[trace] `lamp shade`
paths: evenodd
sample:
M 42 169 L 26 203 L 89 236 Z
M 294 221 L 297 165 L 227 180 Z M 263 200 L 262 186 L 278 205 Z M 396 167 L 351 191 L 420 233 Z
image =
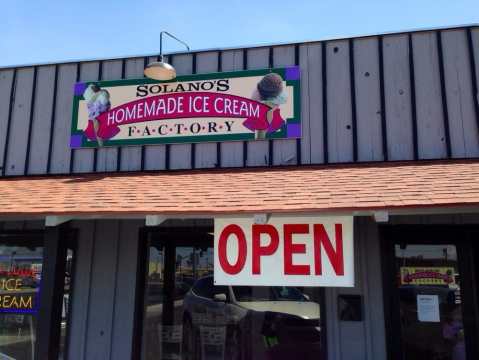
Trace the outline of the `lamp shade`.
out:
M 173 80 L 176 76 L 176 71 L 173 66 L 165 62 L 153 62 L 148 64 L 144 71 L 144 75 L 149 78 L 156 80 Z

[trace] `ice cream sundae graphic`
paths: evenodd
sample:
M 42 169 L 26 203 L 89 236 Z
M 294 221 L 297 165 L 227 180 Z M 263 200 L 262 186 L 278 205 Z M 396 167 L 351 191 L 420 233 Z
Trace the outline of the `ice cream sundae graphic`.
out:
M 88 123 L 87 127 L 84 131 L 85 135 L 92 141 L 97 141 L 99 146 L 103 146 L 103 140 L 99 133 L 100 124 L 97 118 L 99 115 L 110 110 L 111 105 L 110 100 L 110 95 L 108 91 L 100 88 L 95 84 L 90 84 L 83 93 L 83 96 L 86 101 L 87 105 L 88 113 Z
M 284 125 L 284 120 L 281 118 L 279 106 L 287 102 L 287 97 L 284 90 L 283 81 L 282 77 L 276 73 L 269 73 L 262 78 L 258 83 L 256 88 L 252 95 L 252 99 L 260 102 L 270 107 L 266 115 L 266 120 L 262 123 L 255 122 L 254 124 L 249 121 L 245 121 L 244 126 L 255 132 L 255 139 L 266 139 L 266 134 L 276 132 Z

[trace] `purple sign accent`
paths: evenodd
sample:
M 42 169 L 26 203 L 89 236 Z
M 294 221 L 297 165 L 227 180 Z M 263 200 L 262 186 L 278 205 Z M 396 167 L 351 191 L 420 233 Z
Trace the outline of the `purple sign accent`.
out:
M 82 135 L 72 135 L 71 138 L 70 143 L 70 147 L 73 148 L 80 148 L 82 145 Z
M 292 138 L 296 138 L 301 136 L 301 124 L 297 124 L 296 123 L 292 124 L 287 124 L 287 137 Z
M 286 67 L 285 74 L 285 80 L 299 80 L 300 78 L 300 71 L 299 66 L 295 66 L 287 68 Z
M 87 84 L 82 82 L 78 83 L 77 82 L 74 86 L 74 94 L 75 96 L 79 96 L 83 95 L 84 92 L 87 87 Z

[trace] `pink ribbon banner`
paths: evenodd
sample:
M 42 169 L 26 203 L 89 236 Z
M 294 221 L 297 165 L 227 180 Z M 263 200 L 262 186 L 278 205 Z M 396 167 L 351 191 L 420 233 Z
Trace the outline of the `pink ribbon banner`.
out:
M 99 138 L 106 140 L 111 139 L 120 132 L 120 126 L 125 125 L 158 120 L 168 120 L 184 118 L 241 118 L 246 131 L 264 130 L 269 133 L 274 132 L 281 128 L 285 123 L 278 109 L 254 100 L 224 93 L 202 92 L 183 92 L 154 96 L 126 103 L 111 109 L 101 114 L 94 119 L 89 119 L 88 127 L 85 131 L 85 135 L 92 140 Z M 94 120 L 98 122 L 95 130 Z M 270 116 L 266 115 L 271 111 Z

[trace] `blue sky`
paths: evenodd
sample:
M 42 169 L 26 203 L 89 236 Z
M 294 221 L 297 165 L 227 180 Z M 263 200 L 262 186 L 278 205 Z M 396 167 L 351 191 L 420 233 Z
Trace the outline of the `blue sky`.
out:
M 297 0 L 290 1 L 214 0 L 156 0 L 77 1 L 57 0 L 16 0 L 1 2 L 2 20 L 0 24 L 0 66 L 63 61 L 77 59 L 106 58 L 127 55 L 144 55 L 159 52 L 159 31 L 167 30 L 188 42 L 192 49 L 226 47 L 320 39 L 421 28 L 439 27 L 462 24 L 479 23 L 479 0 L 319 0 L 315 1 Z M 172 41 L 166 41 L 166 52 L 178 50 L 178 46 Z

